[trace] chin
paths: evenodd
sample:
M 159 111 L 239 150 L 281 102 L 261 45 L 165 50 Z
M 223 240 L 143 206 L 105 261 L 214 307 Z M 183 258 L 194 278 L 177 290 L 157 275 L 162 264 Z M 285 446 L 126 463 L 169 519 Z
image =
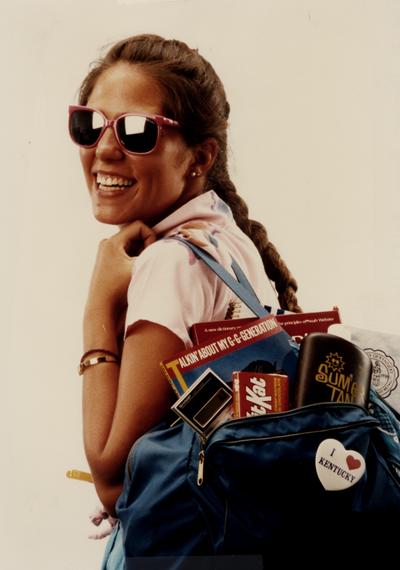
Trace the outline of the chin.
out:
M 94 211 L 93 214 L 95 219 L 99 222 L 104 224 L 111 225 L 119 226 L 124 224 L 129 223 L 130 220 L 127 221 L 124 217 L 102 211 Z

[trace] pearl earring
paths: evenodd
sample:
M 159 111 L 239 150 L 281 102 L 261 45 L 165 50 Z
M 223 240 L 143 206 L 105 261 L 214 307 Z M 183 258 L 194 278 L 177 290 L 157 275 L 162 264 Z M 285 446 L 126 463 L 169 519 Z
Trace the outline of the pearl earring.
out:
M 190 172 L 190 176 L 193 178 L 199 176 L 200 176 L 200 172 L 195 170 L 194 170 Z

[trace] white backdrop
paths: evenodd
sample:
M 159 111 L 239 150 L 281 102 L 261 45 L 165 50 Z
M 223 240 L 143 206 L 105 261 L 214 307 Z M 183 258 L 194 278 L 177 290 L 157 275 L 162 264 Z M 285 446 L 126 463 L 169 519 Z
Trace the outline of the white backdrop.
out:
M 75 369 L 81 353 L 81 315 L 98 240 L 111 230 L 93 221 L 75 146 L 70 143 L 66 129 L 67 105 L 75 101 L 79 83 L 103 46 L 130 34 L 153 32 L 187 41 L 213 63 L 225 84 L 232 108 L 230 135 L 231 173 L 253 216 L 267 226 L 270 235 L 299 282 L 299 301 L 305 310 L 319 310 L 339 306 L 344 324 L 399 334 L 400 159 L 400 2 L 391 0 L 207 0 L 14 0 L 1 9 L 1 169 L 2 321 L 0 345 L 2 350 L 1 479 L 1 567 L 5 570 L 85 570 L 98 568 L 105 542 L 88 541 L 88 515 L 97 502 L 91 484 L 66 479 L 65 472 L 71 468 L 87 469 L 81 443 L 80 380 Z

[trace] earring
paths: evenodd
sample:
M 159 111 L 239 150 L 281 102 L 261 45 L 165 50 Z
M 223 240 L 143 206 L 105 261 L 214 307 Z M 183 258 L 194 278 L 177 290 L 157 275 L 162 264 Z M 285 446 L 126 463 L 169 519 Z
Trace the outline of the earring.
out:
M 193 169 L 190 173 L 190 175 L 192 178 L 200 176 L 201 172 L 194 170 Z

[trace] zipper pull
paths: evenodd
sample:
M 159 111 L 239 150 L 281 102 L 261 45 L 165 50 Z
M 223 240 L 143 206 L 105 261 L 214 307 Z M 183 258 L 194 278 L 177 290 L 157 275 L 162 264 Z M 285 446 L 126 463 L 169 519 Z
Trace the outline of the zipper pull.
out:
M 203 484 L 204 476 L 204 471 L 205 453 L 202 449 L 199 453 L 198 473 L 197 478 L 197 485 L 200 486 Z

